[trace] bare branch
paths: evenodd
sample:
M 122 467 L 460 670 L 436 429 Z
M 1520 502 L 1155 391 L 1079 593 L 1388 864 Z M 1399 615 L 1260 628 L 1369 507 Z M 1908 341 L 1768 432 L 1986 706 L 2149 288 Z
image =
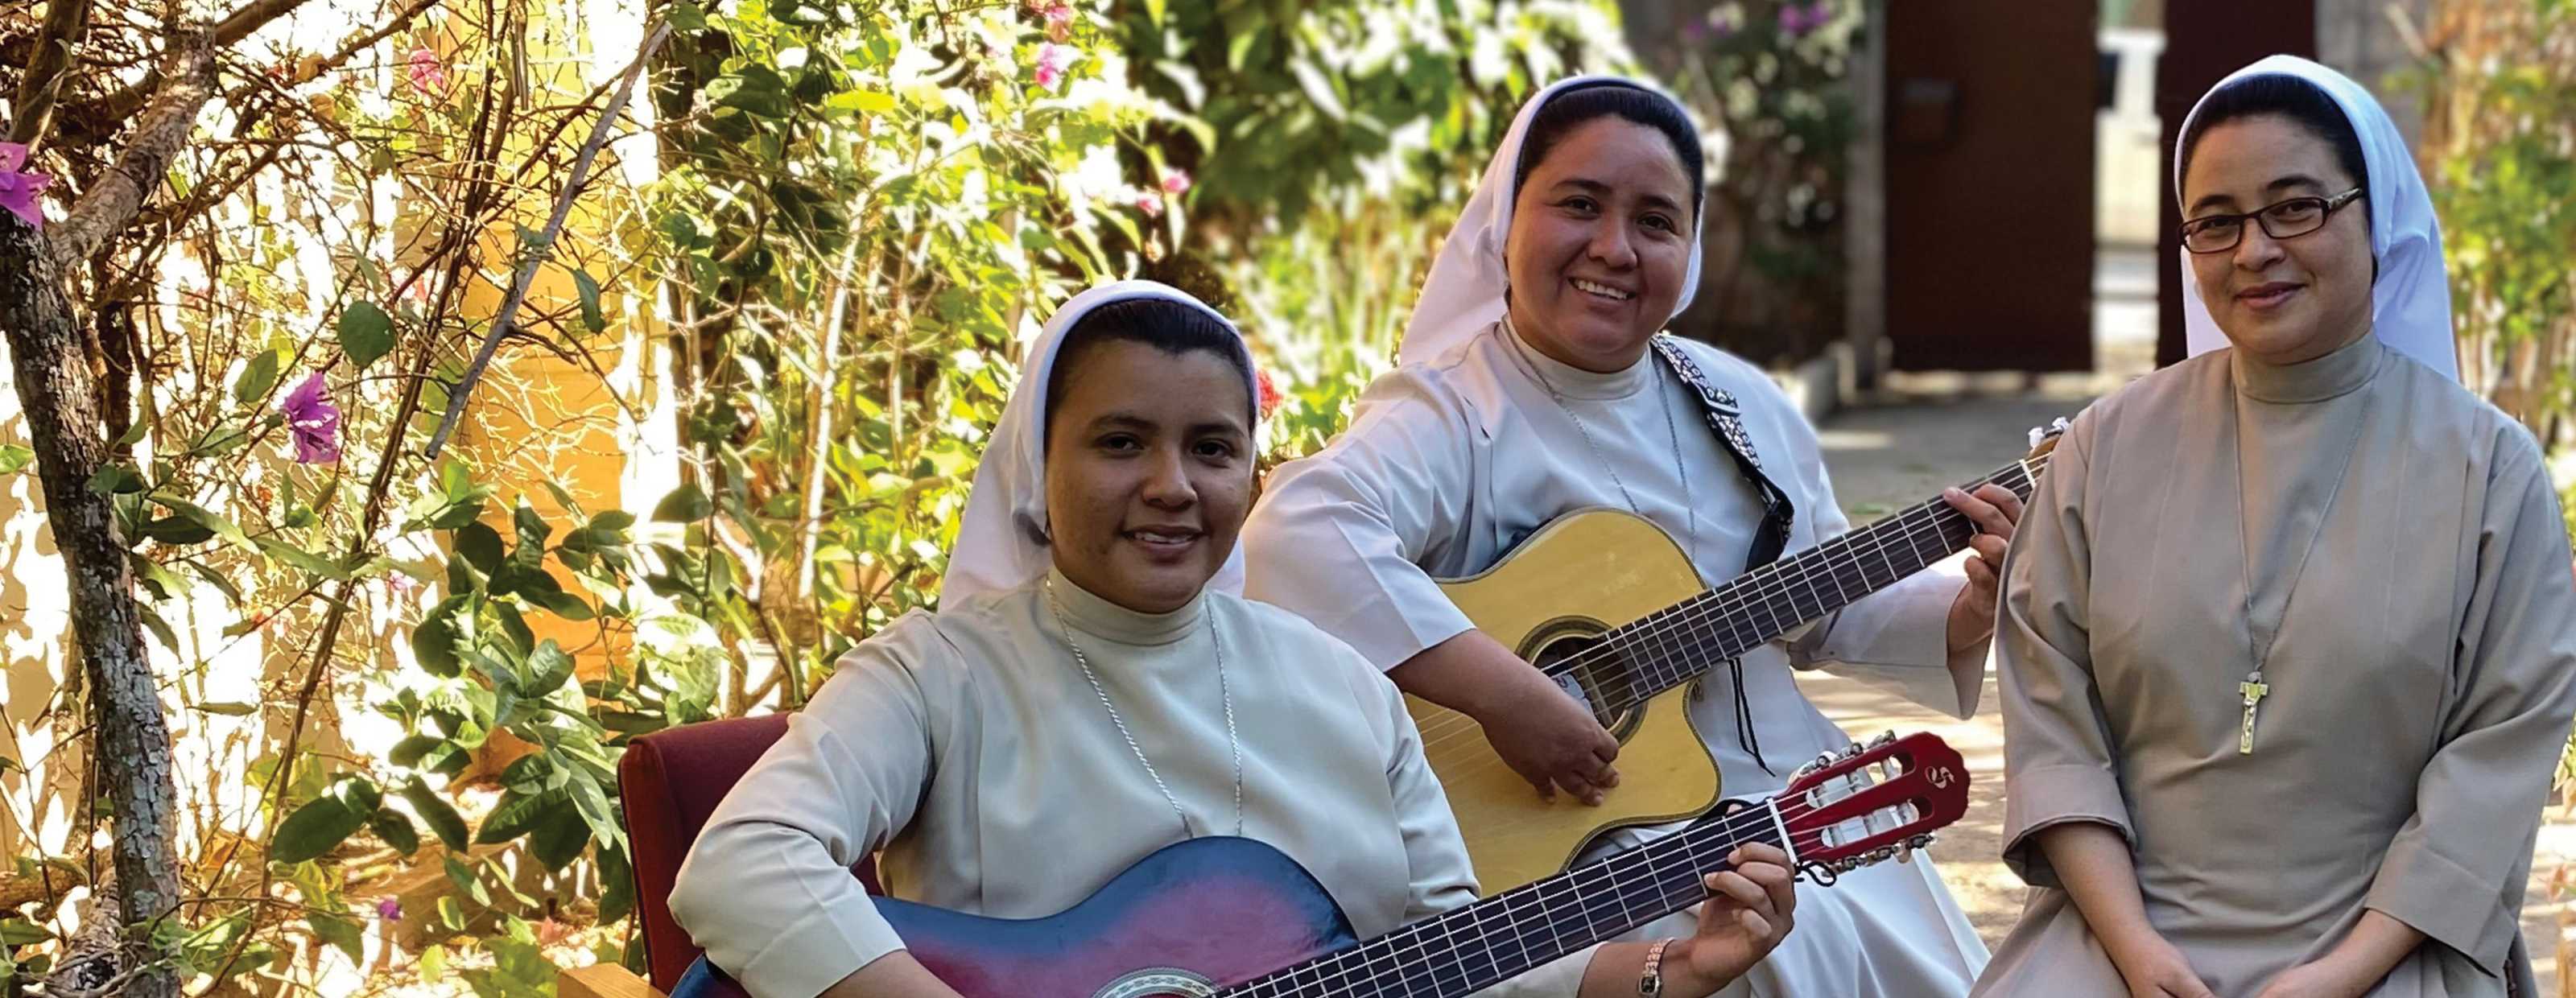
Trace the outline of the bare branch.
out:
M 197 27 L 174 31 L 171 52 L 165 66 L 167 81 L 156 95 L 130 143 L 109 170 L 84 193 L 65 220 L 54 227 L 47 240 L 55 267 L 65 267 L 87 256 L 116 231 L 121 230 L 161 186 L 169 165 L 193 132 L 197 116 L 215 92 L 214 63 L 207 33 Z
M 50 0 L 44 21 L 13 105 L 18 116 L 8 131 L 8 141 L 30 146 L 38 145 L 50 127 L 59 93 L 69 74 L 71 49 L 85 36 L 91 0 Z
M 545 261 L 568 216 L 573 201 L 583 187 L 596 154 L 611 133 L 640 76 L 671 30 L 667 22 L 655 27 L 624 74 L 618 90 L 606 106 L 590 139 L 583 145 L 535 247 L 528 247 L 511 289 L 496 312 L 494 322 L 460 382 L 450 394 L 448 405 L 423 454 L 435 460 L 501 341 L 516 326 L 515 317 L 537 268 Z

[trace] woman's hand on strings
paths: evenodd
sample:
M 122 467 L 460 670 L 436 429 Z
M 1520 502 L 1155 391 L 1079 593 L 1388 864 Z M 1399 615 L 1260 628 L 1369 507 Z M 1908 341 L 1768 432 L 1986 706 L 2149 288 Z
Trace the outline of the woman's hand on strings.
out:
M 1545 799 L 1553 799 L 1559 787 L 1587 805 L 1600 805 L 1607 790 L 1616 786 L 1619 778 L 1613 764 L 1620 746 L 1593 714 L 1546 675 L 1495 644 L 1491 650 L 1510 659 L 1517 672 L 1514 689 L 1476 717 L 1497 754 Z
M 1977 532 L 1968 539 L 1973 556 L 1964 563 L 1968 581 L 1955 599 L 1949 614 L 1947 633 L 1949 651 L 1964 651 L 1992 634 L 1996 617 L 2002 562 L 2010 540 L 2023 513 L 2023 505 L 2017 494 L 1999 485 L 1987 483 L 1972 493 L 1955 488 L 1945 489 L 1942 498 L 1968 518 Z
M 1794 879 L 1786 853 L 1773 845 L 1750 843 L 1738 847 L 1728 856 L 1729 870 L 1706 875 L 1703 879 L 1712 896 L 1700 907 L 1695 935 L 1674 945 L 1665 958 L 1666 973 L 1674 978 L 1670 991 L 1684 995 L 1706 995 L 1731 984 L 1776 948 L 1793 927 L 1795 906 Z

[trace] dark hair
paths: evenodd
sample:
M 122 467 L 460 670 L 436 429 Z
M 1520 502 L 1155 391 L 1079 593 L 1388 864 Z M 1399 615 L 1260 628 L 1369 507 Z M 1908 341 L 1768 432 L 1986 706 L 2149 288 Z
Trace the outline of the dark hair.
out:
M 1204 351 L 1219 355 L 1250 383 L 1252 375 L 1238 334 L 1205 309 L 1166 299 L 1142 298 L 1122 300 L 1100 305 L 1087 312 L 1066 333 L 1048 375 L 1041 431 L 1050 427 L 1064 393 L 1067 376 L 1085 351 L 1111 341 L 1129 341 L 1144 344 L 1176 357 L 1192 351 Z M 1258 399 L 1248 397 L 1247 428 L 1257 423 Z
M 1699 211 L 1703 192 L 1704 154 L 1698 135 L 1684 112 L 1670 99 L 1627 84 L 1602 82 L 1564 91 L 1551 98 L 1539 109 L 1527 132 L 1515 170 L 1513 186 L 1515 197 L 1529 176 L 1555 146 L 1578 127 L 1599 118 L 1613 116 L 1661 131 L 1671 144 L 1691 188 L 1693 211 Z
M 2188 177 L 2188 166 L 2198 143 L 2208 130 L 2222 123 L 2262 115 L 2277 115 L 2291 120 L 2327 143 L 2333 150 L 2339 165 L 2366 191 L 2369 185 L 2366 161 L 2360 142 L 2345 112 L 2324 90 L 2308 80 L 2284 74 L 2268 74 L 2244 78 L 2215 91 L 2203 101 L 2178 147 L 2179 176 Z

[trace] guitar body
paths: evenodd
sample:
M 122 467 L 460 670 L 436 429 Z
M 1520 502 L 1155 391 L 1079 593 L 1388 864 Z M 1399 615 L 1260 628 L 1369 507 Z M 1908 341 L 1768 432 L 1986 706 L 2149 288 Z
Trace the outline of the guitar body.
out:
M 1563 794 L 1547 801 L 1501 759 L 1474 720 L 1420 698 L 1407 696 L 1410 712 L 1424 733 L 1427 759 L 1439 777 L 1460 825 L 1479 884 L 1488 895 L 1564 870 L 1597 836 L 1616 828 L 1684 819 L 1705 813 L 1720 800 L 1719 770 L 1687 715 L 1687 701 L 1699 685 L 1695 680 L 1648 699 L 1605 725 L 1622 745 L 1617 765 L 1621 783 L 1595 808 Z M 1528 661 L 1542 664 L 1585 647 L 1603 633 L 1703 592 L 1705 588 L 1680 547 L 1659 526 L 1621 510 L 1592 509 L 1570 513 L 1547 524 L 1482 574 L 1441 583 L 1444 593 L 1483 631 Z M 1583 694 L 1598 699 L 1598 687 Z
M 1335 900 L 1306 869 L 1270 845 L 1240 837 L 1200 838 L 1164 847 L 1134 864 L 1083 901 L 1053 916 L 1031 919 L 988 918 L 887 899 L 875 901 L 911 956 L 964 998 L 1464 998 L 1708 896 L 1699 880 L 1736 846 L 1760 841 L 1789 851 L 1801 876 L 1829 885 L 1834 876 L 1929 845 L 1931 830 L 1956 821 L 1966 810 L 1967 772 L 1957 753 L 1930 735 L 1890 735 L 1798 769 L 1781 794 L 1727 814 L 1707 816 L 1637 849 L 1413 922 L 1371 940 L 1359 941 Z M 701 957 L 673 989 L 671 998 L 743 998 L 740 986 Z M 1827 784 L 1859 788 L 1827 795 Z
M 1207 837 L 1173 844 L 1139 861 L 1079 904 L 1055 915 L 1036 919 L 992 919 L 886 898 L 875 902 L 915 959 L 966 998 L 1205 998 L 1219 989 L 1357 942 L 1347 919 L 1323 887 L 1295 861 L 1264 843 L 1237 837 Z M 732 998 L 745 992 L 702 959 L 673 991 L 673 998 Z

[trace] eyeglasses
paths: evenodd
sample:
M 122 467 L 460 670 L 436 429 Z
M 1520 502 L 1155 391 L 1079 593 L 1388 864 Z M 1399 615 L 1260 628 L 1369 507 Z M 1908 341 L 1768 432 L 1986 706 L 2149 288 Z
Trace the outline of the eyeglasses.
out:
M 2180 229 L 2181 240 L 2187 250 L 2196 254 L 2220 253 L 2234 248 L 2241 242 L 2247 218 L 2254 219 L 2268 237 L 2277 240 L 2301 236 L 2315 231 L 2324 225 L 2332 213 L 2362 196 L 2365 189 L 2357 187 L 2332 197 L 2303 196 L 2283 200 L 2248 213 L 2204 216 L 2184 223 Z

